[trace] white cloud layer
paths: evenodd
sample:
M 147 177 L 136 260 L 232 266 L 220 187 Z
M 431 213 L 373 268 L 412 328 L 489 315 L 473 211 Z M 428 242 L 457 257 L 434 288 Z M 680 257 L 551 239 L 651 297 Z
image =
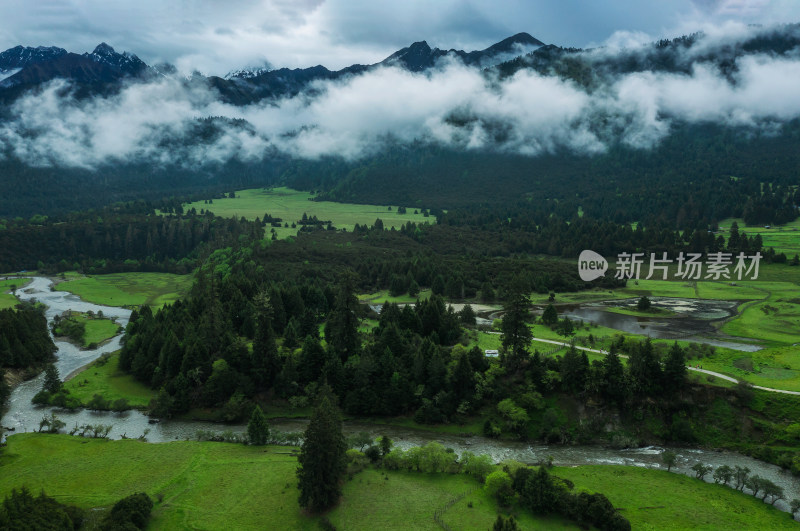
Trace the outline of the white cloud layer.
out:
M 800 117 L 800 59 L 796 53 L 778 57 L 755 54 L 738 59 L 736 71 L 728 77 L 708 63 L 696 63 L 690 74 L 642 72 L 610 78 L 592 92 L 566 81 L 524 70 L 501 82 L 453 61 L 420 75 L 396 68 L 383 68 L 337 82 L 317 82 L 310 93 L 241 107 L 221 103 L 213 92 L 190 83 L 172 80 L 126 86 L 118 95 L 78 101 L 71 97 L 64 81 L 51 83 L 45 90 L 25 96 L 12 106 L 10 119 L 0 122 L 0 149 L 34 165 L 62 165 L 93 168 L 108 163 L 139 160 L 196 165 L 233 159 L 256 160 L 275 150 L 297 157 L 312 158 L 331 155 L 354 159 L 377 151 L 389 140 L 406 143 L 421 141 L 468 149 L 493 148 L 532 156 L 564 149 L 579 153 L 600 153 L 617 141 L 641 149 L 651 148 L 668 135 L 675 120 L 692 123 L 709 122 L 768 129 L 779 123 Z M 198 119 L 224 116 L 219 135 L 201 141 L 197 140 Z M 247 120 L 246 126 L 236 124 L 233 119 Z M 726 39 L 721 33 L 708 39 Z

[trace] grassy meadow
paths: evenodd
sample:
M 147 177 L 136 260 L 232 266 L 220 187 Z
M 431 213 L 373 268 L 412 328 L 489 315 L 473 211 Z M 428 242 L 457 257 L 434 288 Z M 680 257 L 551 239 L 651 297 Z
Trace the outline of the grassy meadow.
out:
M 466 475 L 426 474 L 413 472 L 367 469 L 355 476 L 353 480 L 345 484 L 342 501 L 329 515 L 329 520 L 338 529 L 371 531 L 377 529 L 410 529 L 435 531 L 441 529 L 432 517 L 434 512 L 461 494 L 469 495 L 445 512 L 442 518 L 452 529 L 479 530 L 491 529 L 499 511 L 496 501 L 484 492 L 476 480 Z M 577 525 L 559 518 L 537 518 L 526 511 L 517 511 L 516 518 L 520 529 L 545 530 L 580 529 Z M 472 501 L 472 507 L 467 506 Z
M 107 340 L 116 336 L 119 330 L 119 325 L 108 319 L 90 318 L 85 314 L 73 314 L 73 319 L 77 321 L 85 323 L 85 334 L 83 343 L 83 347 L 87 347 L 94 343 L 98 345 Z
M 3 310 L 7 308 L 13 308 L 19 303 L 19 299 L 11 294 L 11 290 L 16 287 L 16 289 L 22 289 L 30 283 L 30 279 L 24 278 L 11 278 L 4 280 L 0 280 L 0 310 Z
M 116 352 L 107 357 L 103 356 L 82 369 L 64 384 L 65 388 L 84 405 L 88 403 L 96 393 L 111 402 L 120 399 L 126 399 L 131 407 L 140 408 L 146 408 L 156 392 L 136 380 L 133 376 L 122 371 L 118 367 L 120 353 Z
M 553 474 L 573 481 L 577 489 L 602 492 L 629 521 L 633 530 L 690 529 L 718 530 L 723 529 L 762 530 L 797 529 L 799 525 L 786 514 L 752 496 L 746 495 L 726 486 L 707 483 L 684 475 L 658 470 L 635 467 L 598 465 L 567 468 L 554 468 Z
M 41 489 L 58 500 L 85 508 L 107 508 L 117 500 L 132 493 L 144 491 L 156 501 L 149 529 L 321 529 L 319 517 L 306 515 L 297 504 L 295 448 L 287 447 L 254 447 L 235 444 L 185 441 L 153 444 L 132 440 L 111 441 L 67 436 L 31 433 L 12 435 L 0 459 L 0 497 L 25 484 L 33 493 Z M 576 490 L 602 491 L 632 524 L 633 529 L 798 529 L 790 517 L 769 505 L 733 489 L 658 470 L 616 466 L 583 466 L 554 469 L 553 473 L 574 482 Z M 443 514 L 443 521 L 454 529 L 488 530 L 498 514 L 498 507 L 474 479 L 464 475 L 429 474 L 366 469 L 345 483 L 341 502 L 326 515 L 334 527 L 351 530 L 394 529 L 438 529 L 432 513 L 460 495 L 467 495 Z M 578 529 L 572 523 L 556 518 L 538 518 L 517 507 L 514 511 L 521 529 Z
M 434 223 L 436 218 L 426 217 L 420 213 L 414 214 L 415 209 L 408 206 L 406 214 L 398 214 L 398 205 L 386 206 L 339 203 L 324 201 L 312 201 L 313 194 L 283 187 L 268 189 L 252 189 L 237 191 L 234 198 L 214 199 L 210 204 L 202 200 L 182 205 L 185 211 L 192 209 L 210 211 L 219 217 L 243 217 L 252 221 L 257 217 L 261 219 L 267 214 L 274 218 L 282 218 L 281 227 L 275 227 L 277 238 L 281 239 L 297 234 L 301 225 L 291 229 L 292 224 L 301 220 L 304 213 L 309 217 L 315 216 L 322 221 L 331 221 L 335 228 L 352 231 L 355 224 L 372 226 L 378 217 L 382 220 L 385 228 L 399 228 L 410 221 L 417 223 Z M 267 233 L 272 229 L 268 225 Z M 283 227 L 286 222 L 289 226 Z
M 359 301 L 371 304 L 385 304 L 389 303 L 406 304 L 413 304 L 418 300 L 427 300 L 431 294 L 431 289 L 422 289 L 416 297 L 412 297 L 408 294 L 404 294 L 396 296 L 392 296 L 389 292 L 389 290 L 382 290 L 374 293 L 360 294 L 358 296 Z
M 118 273 L 103 275 L 85 276 L 58 283 L 56 289 L 70 292 L 89 302 L 102 305 L 115 306 L 136 307 L 142 305 L 157 307 L 172 303 L 186 295 L 192 284 L 193 275 L 178 275 L 166 273 Z
M 735 221 L 738 225 L 738 229 L 740 234 L 744 232 L 750 237 L 760 234 L 761 235 L 764 247 L 773 247 L 777 253 L 783 252 L 790 259 L 796 254 L 800 254 L 800 219 L 785 224 L 780 226 L 770 226 L 768 229 L 764 226 L 747 226 L 741 218 L 729 218 L 719 223 L 720 231 L 727 241 L 731 225 Z
M 0 280 L 0 309 L 13 308 L 19 303 L 19 301 L 16 296 L 10 293 L 13 286 L 19 289 L 23 288 L 29 281 L 28 279 L 21 279 L 17 278 L 13 279 Z

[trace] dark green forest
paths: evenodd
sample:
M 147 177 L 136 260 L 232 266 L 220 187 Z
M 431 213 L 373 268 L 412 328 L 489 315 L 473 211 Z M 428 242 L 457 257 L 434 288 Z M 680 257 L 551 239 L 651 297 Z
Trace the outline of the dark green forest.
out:
M 18 310 L 8 309 L 0 310 L 0 368 L 13 368 L 18 369 L 33 366 L 40 366 L 51 360 L 56 348 L 48 332 L 47 323 L 42 309 L 29 304 L 20 304 Z

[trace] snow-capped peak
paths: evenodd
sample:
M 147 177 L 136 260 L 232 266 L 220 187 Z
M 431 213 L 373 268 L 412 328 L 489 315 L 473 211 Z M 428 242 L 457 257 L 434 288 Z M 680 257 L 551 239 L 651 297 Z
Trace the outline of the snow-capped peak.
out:
M 255 66 L 248 66 L 244 68 L 231 71 L 224 76 L 224 79 L 228 79 L 228 80 L 236 78 L 241 79 L 251 79 L 273 70 L 272 65 L 265 61 L 263 64 Z

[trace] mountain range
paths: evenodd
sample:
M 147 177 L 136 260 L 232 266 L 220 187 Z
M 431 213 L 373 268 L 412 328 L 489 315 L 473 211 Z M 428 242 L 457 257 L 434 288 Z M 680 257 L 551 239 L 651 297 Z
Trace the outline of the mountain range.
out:
M 151 199 L 279 184 L 323 192 L 330 199 L 377 204 L 403 204 L 447 209 L 479 202 L 496 205 L 534 197 L 595 216 L 611 215 L 618 223 L 629 219 L 649 193 L 685 194 L 687 215 L 663 214 L 682 219 L 716 219 L 743 212 L 690 212 L 716 208 L 713 200 L 693 200 L 694 189 L 710 180 L 727 187 L 734 175 L 741 197 L 755 197 L 763 183 L 796 187 L 800 156 L 800 101 L 794 96 L 800 75 L 800 24 L 789 24 L 726 37 L 695 34 L 623 49 L 573 49 L 545 43 L 521 32 L 480 51 L 441 50 L 419 40 L 376 63 L 331 70 L 321 65 L 295 69 L 260 66 L 238 70 L 221 77 L 195 73 L 185 78 L 170 64 L 149 65 L 132 53 L 119 53 L 103 42 L 90 53 L 76 54 L 57 47 L 15 47 L 0 53 L 0 217 L 67 211 L 133 199 Z M 175 84 L 154 84 L 144 98 L 113 98 L 106 95 L 134 93 L 158 79 L 172 79 Z M 58 90 L 54 98 L 43 87 L 55 79 L 67 79 L 69 90 Z M 594 195 L 608 192 L 596 205 L 581 199 L 576 192 Z M 252 113 L 233 107 L 254 104 Z M 188 100 L 201 93 L 201 103 Z M 459 62 L 467 69 L 448 67 Z
M 383 66 L 397 66 L 413 72 L 421 72 L 434 67 L 440 61 L 448 58 L 462 61 L 466 65 L 478 67 L 492 66 L 542 47 L 544 43 L 526 33 L 519 33 L 480 51 L 444 50 L 430 47 L 426 41 L 416 42 L 394 53 L 379 63 L 370 65 L 353 65 L 335 72 L 320 65 L 307 68 L 290 69 L 286 68 L 274 69 L 262 68 L 237 70 L 223 77 L 203 75 L 195 72 L 188 81 L 206 83 L 218 91 L 222 100 L 228 103 L 243 105 L 264 99 L 296 94 L 313 81 L 338 79 L 350 75 L 355 75 Z M 69 80 L 76 86 L 78 96 L 107 93 L 116 89 L 125 81 L 145 81 L 176 75 L 175 69 L 170 65 L 149 66 L 135 55 L 127 52 L 119 53 L 106 43 L 101 43 L 91 53 L 75 54 L 61 48 L 40 46 L 35 48 L 18 46 L 0 53 L 0 100 L 8 102 L 34 87 L 58 78 Z
M 313 82 L 337 80 L 369 72 L 381 67 L 392 66 L 419 73 L 433 69 L 444 61 L 458 61 L 470 67 L 495 71 L 502 79 L 524 69 L 568 79 L 588 88 L 621 74 L 648 71 L 690 74 L 697 64 L 708 62 L 730 77 L 735 71 L 737 58 L 750 54 L 764 54 L 772 56 L 787 56 L 800 47 L 800 24 L 787 24 L 737 40 L 718 39 L 698 44 L 705 35 L 698 33 L 621 50 L 567 48 L 545 43 L 527 33 L 518 33 L 482 50 L 472 51 L 432 48 L 425 40 L 416 42 L 393 53 L 378 63 L 366 65 L 356 64 L 335 71 L 320 65 L 304 68 L 273 68 L 268 65 L 236 70 L 224 76 L 206 75 L 196 72 L 180 81 L 192 84 L 202 84 L 216 91 L 221 101 L 235 105 L 246 105 L 263 100 L 292 96 L 302 92 Z M 77 54 L 58 47 L 15 47 L 0 53 L 0 102 L 8 103 L 30 90 L 58 78 L 69 80 L 77 98 L 112 93 L 128 82 L 145 82 L 165 77 L 180 78 L 175 67 L 169 64 L 148 65 L 133 53 L 119 53 L 106 43 L 101 43 L 90 53 Z

